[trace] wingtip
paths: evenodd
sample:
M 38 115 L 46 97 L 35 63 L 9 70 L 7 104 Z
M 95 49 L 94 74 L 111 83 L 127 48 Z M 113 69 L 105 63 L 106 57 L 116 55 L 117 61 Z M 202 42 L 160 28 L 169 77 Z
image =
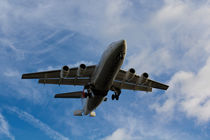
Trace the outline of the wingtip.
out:
M 170 87 L 167 85 L 165 89 L 166 90 Z
M 54 98 L 58 98 L 58 95 L 56 94 L 55 93 Z
M 24 79 L 24 74 L 22 74 L 21 79 Z

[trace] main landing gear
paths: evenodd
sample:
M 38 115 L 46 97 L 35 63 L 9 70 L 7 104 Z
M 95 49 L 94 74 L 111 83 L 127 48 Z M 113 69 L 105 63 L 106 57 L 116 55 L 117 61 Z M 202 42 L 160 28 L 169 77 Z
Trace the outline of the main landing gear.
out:
M 114 94 L 112 94 L 112 100 L 117 99 L 115 100 L 119 100 L 119 96 L 118 96 Z
M 91 85 L 86 85 L 85 87 L 84 85 L 83 93 L 86 88 L 87 92 L 86 94 L 84 94 L 86 99 L 86 97 L 87 97 L 91 98 L 92 96 Z
M 112 94 L 112 100 L 117 99 L 115 100 L 119 100 L 119 97 L 121 93 L 121 90 L 119 89 L 114 89 L 113 92 L 114 90 L 114 94 Z

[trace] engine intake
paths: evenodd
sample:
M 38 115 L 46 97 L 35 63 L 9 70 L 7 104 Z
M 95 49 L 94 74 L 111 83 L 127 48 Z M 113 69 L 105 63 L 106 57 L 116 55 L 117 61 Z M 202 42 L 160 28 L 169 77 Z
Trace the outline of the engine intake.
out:
M 130 73 L 135 74 L 135 69 L 134 68 L 130 68 L 129 71 Z
M 145 73 L 142 74 L 139 79 L 139 84 L 142 84 L 146 82 L 149 76 L 149 74 L 145 72 Z
M 77 76 L 81 76 L 85 71 L 86 69 L 86 65 L 84 64 L 80 64 L 80 66 L 78 68 L 77 72 Z
M 143 77 L 148 78 L 149 76 L 149 74 L 145 72 L 145 73 L 142 74 Z
M 128 81 L 133 79 L 135 75 L 135 69 L 133 68 L 131 68 L 127 71 L 125 79 Z
M 69 67 L 65 65 L 65 66 L 62 67 L 60 74 L 60 78 L 66 78 L 68 75 L 70 71 L 70 68 Z

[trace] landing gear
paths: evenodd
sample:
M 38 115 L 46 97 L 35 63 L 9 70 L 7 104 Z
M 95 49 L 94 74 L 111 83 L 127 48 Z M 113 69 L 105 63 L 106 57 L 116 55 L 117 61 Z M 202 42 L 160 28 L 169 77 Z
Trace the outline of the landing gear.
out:
M 119 95 L 112 94 L 112 100 L 117 99 L 115 100 L 119 100 Z
M 114 100 L 115 99 L 115 95 L 113 93 L 112 95 L 112 100 Z
M 115 97 L 117 101 L 118 100 L 119 100 L 119 95 Z
M 92 96 L 90 92 L 88 92 L 87 95 L 87 97 L 91 98 Z
M 119 100 L 119 97 L 121 93 L 121 90 L 119 89 L 113 88 L 113 90 L 115 94 L 112 94 L 112 100 L 117 99 L 115 100 Z
M 92 96 L 92 92 L 90 87 L 92 87 L 90 85 L 86 85 L 85 87 L 84 85 L 83 93 L 86 88 L 87 92 L 85 93 L 85 97 L 87 97 L 91 98 Z

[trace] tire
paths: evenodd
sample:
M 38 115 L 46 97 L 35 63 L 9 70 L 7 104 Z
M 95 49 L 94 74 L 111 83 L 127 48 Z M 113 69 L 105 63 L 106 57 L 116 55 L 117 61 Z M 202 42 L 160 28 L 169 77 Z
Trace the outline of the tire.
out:
M 117 99 L 115 100 L 119 100 L 119 96 L 114 97 Z
M 112 100 L 114 100 L 115 99 L 115 95 L 113 93 L 112 95 Z

